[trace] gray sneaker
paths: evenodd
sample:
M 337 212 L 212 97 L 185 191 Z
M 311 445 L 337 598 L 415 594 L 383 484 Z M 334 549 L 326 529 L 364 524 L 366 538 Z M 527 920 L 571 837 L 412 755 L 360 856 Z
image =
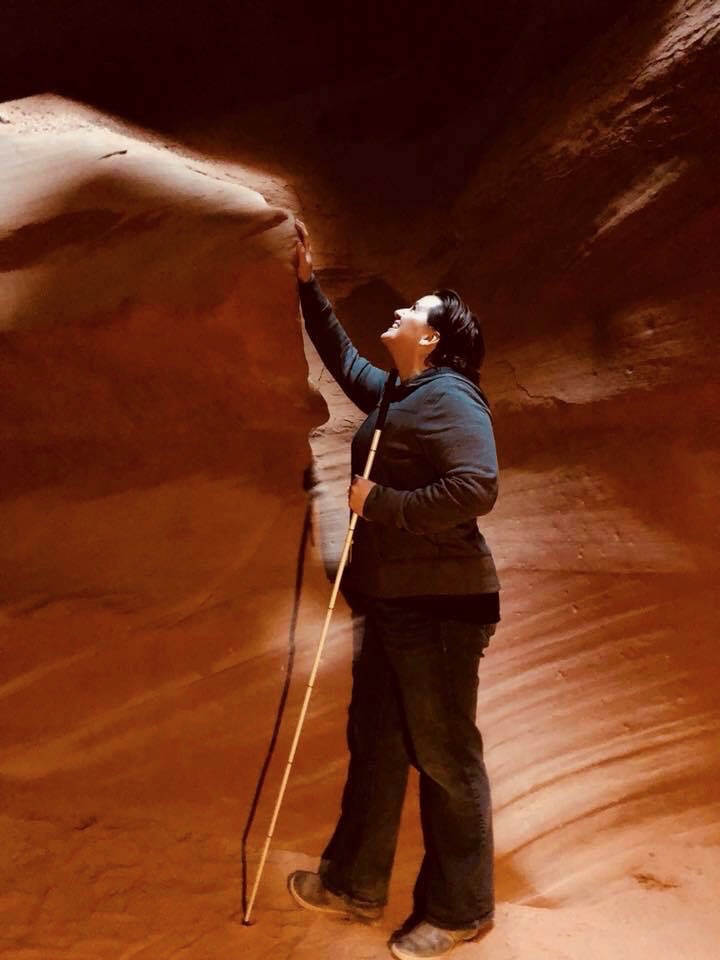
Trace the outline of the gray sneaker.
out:
M 313 911 L 320 912 L 350 920 L 357 920 L 372 925 L 380 921 L 383 915 L 383 907 L 355 900 L 345 895 L 339 896 L 331 892 L 325 887 L 319 874 L 298 869 L 288 876 L 288 889 L 292 897 L 301 907 Z
M 400 960 L 435 960 L 446 956 L 460 943 L 474 939 L 487 932 L 493 924 L 493 920 L 490 918 L 481 924 L 470 929 L 448 930 L 437 927 L 425 921 L 418 923 L 414 928 L 404 935 L 390 943 L 390 949 L 393 955 Z

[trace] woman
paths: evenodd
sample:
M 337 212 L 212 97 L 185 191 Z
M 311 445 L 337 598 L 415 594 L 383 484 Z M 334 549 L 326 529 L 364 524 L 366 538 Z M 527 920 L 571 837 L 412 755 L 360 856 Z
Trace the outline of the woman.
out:
M 314 278 L 309 235 L 304 223 L 296 220 L 298 286 L 306 329 L 325 364 L 346 394 L 368 416 L 352 440 L 352 479 L 347 502 L 358 515 L 351 560 L 342 584 L 361 637 L 354 650 L 352 695 L 348 713 L 349 766 L 339 822 L 322 856 L 320 872 L 296 871 L 289 878 L 289 891 L 302 907 L 365 921 L 379 921 L 386 901 L 410 763 L 419 770 L 421 817 L 425 854 L 415 887 L 413 913 L 389 941 L 392 953 L 401 960 L 443 957 L 459 943 L 491 928 L 494 909 L 493 841 L 490 794 L 481 735 L 475 723 L 479 662 L 499 620 L 499 583 L 490 550 L 477 526 L 476 517 L 490 512 L 497 497 L 497 460 L 489 405 L 477 382 L 485 351 L 479 322 L 453 290 L 441 289 L 394 313 L 394 321 L 381 336 L 398 374 L 370 481 L 361 478 L 387 374 L 359 356 Z

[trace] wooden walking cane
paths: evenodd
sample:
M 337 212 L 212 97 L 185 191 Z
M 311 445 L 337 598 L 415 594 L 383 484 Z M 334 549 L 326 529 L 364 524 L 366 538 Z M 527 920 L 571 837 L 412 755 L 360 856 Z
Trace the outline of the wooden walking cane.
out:
M 346 563 L 359 514 L 353 513 L 349 525 L 333 587 L 325 620 L 313 665 L 308 682 L 306 692 L 282 781 L 248 905 L 242 924 L 249 927 L 249 920 L 257 892 L 292 766 L 323 650 L 339 587 Z M 393 368 L 389 374 L 384 388 L 370 449 L 362 476 L 367 480 L 373 465 L 381 434 L 386 418 L 392 391 L 398 371 Z

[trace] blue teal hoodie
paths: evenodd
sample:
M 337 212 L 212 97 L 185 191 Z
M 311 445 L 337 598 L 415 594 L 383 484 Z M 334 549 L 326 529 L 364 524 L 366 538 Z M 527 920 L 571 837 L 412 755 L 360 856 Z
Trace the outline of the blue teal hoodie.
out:
M 430 367 L 405 381 L 395 380 L 387 415 L 370 478 L 376 484 L 369 493 L 355 531 L 352 554 L 342 582 L 347 589 L 373 597 L 491 593 L 501 588 L 492 555 L 476 520 L 492 510 L 498 494 L 498 467 L 490 407 L 482 388 L 449 366 Z M 306 330 L 324 363 L 347 397 L 368 416 L 353 437 L 351 452 L 352 475 L 363 473 L 388 372 L 376 367 L 360 355 L 334 313 L 315 277 L 298 285 Z

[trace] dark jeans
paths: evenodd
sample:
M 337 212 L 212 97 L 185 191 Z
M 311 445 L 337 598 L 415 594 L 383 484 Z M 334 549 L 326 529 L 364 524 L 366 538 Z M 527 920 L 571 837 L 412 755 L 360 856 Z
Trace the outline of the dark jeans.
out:
M 495 630 L 495 624 L 480 625 L 432 617 L 374 598 L 363 618 L 355 617 L 356 642 L 353 663 L 353 689 L 349 708 L 347 734 L 350 757 L 340 819 L 322 856 L 321 873 L 330 891 L 374 904 L 386 904 L 410 762 L 419 770 L 421 819 L 425 853 L 414 891 L 414 915 L 443 928 L 469 928 L 494 912 L 493 840 L 490 790 L 484 761 L 482 737 L 475 723 L 479 662 Z

